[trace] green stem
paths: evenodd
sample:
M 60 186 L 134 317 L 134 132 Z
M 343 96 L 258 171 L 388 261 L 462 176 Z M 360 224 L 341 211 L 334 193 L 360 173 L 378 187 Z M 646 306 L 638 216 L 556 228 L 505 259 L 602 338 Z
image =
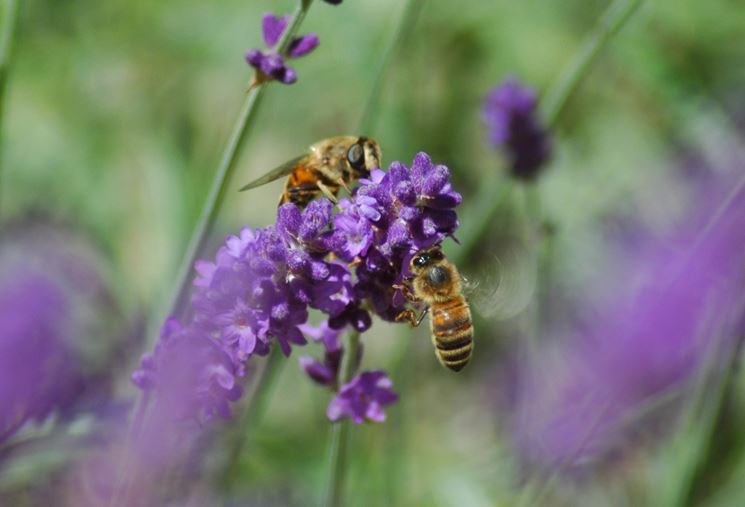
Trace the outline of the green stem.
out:
M 330 458 L 329 479 L 326 499 L 324 505 L 328 507 L 338 507 L 343 504 L 342 500 L 347 468 L 347 450 L 349 442 L 350 420 L 344 420 L 333 425 L 330 446 Z M 348 383 L 352 378 L 355 372 L 355 364 L 360 342 L 360 334 L 355 331 L 348 334 L 348 343 L 342 360 L 340 386 Z
M 572 60 L 562 73 L 556 83 L 548 92 L 542 103 L 544 113 L 548 127 L 554 128 L 568 101 L 576 90 L 584 77 L 612 38 L 617 34 L 626 22 L 641 4 L 643 0 L 614 0 L 609 6 Z
M 0 28 L 0 141 L 2 140 L 2 127 L 4 116 L 5 95 L 11 59 L 14 34 L 18 16 L 18 4 L 17 0 L 5 0 L 3 12 L 2 25 Z M 2 149 L 2 143 L 0 142 L 0 176 L 1 176 L 3 152 Z M 0 195 L 2 189 L 0 187 Z
M 469 207 L 463 212 L 463 216 L 476 217 L 481 219 L 466 221 L 460 228 L 457 236 L 461 246 L 454 250 L 450 257 L 456 265 L 465 261 L 473 250 L 481 241 L 492 225 L 492 218 L 503 205 L 505 200 L 510 194 L 513 187 L 512 182 L 503 180 L 481 186 L 481 189 L 471 201 Z
M 211 232 L 224 201 L 239 152 L 247 136 L 247 127 L 255 116 L 258 105 L 263 95 L 265 84 L 259 84 L 249 91 L 243 103 L 217 170 L 209 193 L 201 213 L 199 221 L 193 233 L 176 279 L 177 283 L 169 307 L 169 315 L 179 315 L 184 308 L 190 288 L 189 282 L 193 275 L 193 266 Z
M 393 57 L 405 43 L 414 26 L 423 5 L 423 0 L 407 0 L 400 15 L 398 24 L 389 40 L 376 70 L 372 88 L 369 94 L 364 111 L 359 122 L 358 133 L 363 134 L 370 134 L 374 128 L 377 115 L 380 110 L 379 100 L 384 82 Z
M 177 277 L 176 290 L 171 299 L 169 315 L 177 315 L 182 311 L 188 296 L 193 266 L 204 244 L 209 236 L 215 221 L 221 209 L 232 176 L 235 169 L 235 163 L 247 136 L 248 128 L 255 116 L 265 88 L 266 83 L 258 83 L 250 89 L 244 101 L 215 175 L 213 183 L 196 228 L 191 239 Z M 303 20 L 313 0 L 301 0 L 278 44 L 279 53 L 285 52 Z

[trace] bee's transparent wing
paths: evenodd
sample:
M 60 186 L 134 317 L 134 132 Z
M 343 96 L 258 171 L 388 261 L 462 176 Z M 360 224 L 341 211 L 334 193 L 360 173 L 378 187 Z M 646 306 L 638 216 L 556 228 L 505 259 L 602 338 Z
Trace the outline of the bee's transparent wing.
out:
M 308 155 L 302 155 L 288 161 L 279 166 L 240 188 L 239 191 L 243 191 L 258 187 L 292 173 L 295 169 Z
M 535 293 L 537 281 L 537 260 L 535 256 L 518 250 L 511 250 L 498 258 L 477 277 L 480 282 L 476 283 L 466 280 L 464 286 L 464 290 L 474 311 L 484 318 L 496 320 L 506 320 L 515 316 L 525 309 L 530 303 Z

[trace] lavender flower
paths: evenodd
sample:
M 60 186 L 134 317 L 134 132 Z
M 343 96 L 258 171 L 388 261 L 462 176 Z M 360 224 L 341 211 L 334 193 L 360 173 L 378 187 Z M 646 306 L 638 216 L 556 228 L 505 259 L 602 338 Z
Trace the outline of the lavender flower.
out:
M 531 461 L 570 466 L 600 458 L 616 446 L 631 428 L 631 417 L 642 404 L 692 378 L 711 350 L 725 340 L 742 337 L 745 302 L 742 285 L 745 280 L 745 197 L 736 198 L 721 215 L 715 210 L 723 201 L 724 192 L 708 189 L 702 195 L 714 198 L 682 222 L 686 227 L 665 240 L 635 243 L 636 253 L 632 255 L 622 284 L 613 284 L 614 292 L 621 292 L 609 308 L 587 326 L 575 340 L 561 347 L 562 363 L 556 364 L 545 358 L 523 372 L 521 378 L 522 387 L 517 398 L 517 442 L 524 455 Z M 635 278 L 641 282 L 636 289 L 623 291 Z M 718 217 L 710 229 L 706 225 L 712 217 Z
M 85 408 L 99 407 L 104 403 L 110 387 L 111 361 L 121 343 L 121 337 L 106 328 L 108 345 L 101 345 L 92 354 L 89 341 L 101 342 L 99 316 L 114 318 L 105 324 L 118 323 L 111 313 L 111 297 L 102 283 L 98 254 L 84 239 L 58 225 L 38 220 L 32 221 L 25 220 L 4 228 L 0 234 L 0 443 L 30 421 L 42 421 L 53 413 L 65 418 Z
M 488 94 L 482 112 L 483 120 L 489 130 L 489 140 L 492 145 L 505 151 L 511 174 L 516 178 L 523 180 L 534 180 L 551 156 L 551 143 L 548 131 L 538 118 L 536 108 L 537 103 L 535 93 L 531 88 L 523 85 L 515 78 L 508 78 Z
M 324 344 L 323 362 L 303 356 L 299 363 L 312 380 L 335 390 L 339 383 L 339 370 L 344 351 L 338 336 L 348 326 L 362 333 L 373 324 L 368 309 L 392 322 L 407 303 L 402 293 L 392 286 L 402 283 L 407 273 L 409 260 L 416 251 L 439 243 L 454 233 L 459 221 L 454 209 L 462 199 L 451 187 L 448 168 L 434 164 L 426 154 L 419 153 L 410 168 L 399 162 L 392 163 L 387 173 L 374 169 L 369 180 L 362 180 L 350 199 L 341 200 L 338 213 L 333 217 L 333 204 L 326 198 L 311 202 L 303 211 L 290 202 L 279 208 L 275 226 L 254 230 L 244 228 L 239 235 L 229 237 L 212 262 L 198 261 L 190 320 L 183 326 L 174 320 L 166 323 L 161 341 L 153 355 L 144 356 L 141 369 L 133 374 L 133 381 L 142 388 L 156 391 L 159 398 L 181 400 L 181 405 L 171 410 L 180 417 L 228 415 L 229 402 L 240 397 L 239 378 L 246 375 L 246 363 L 251 357 L 265 355 L 275 343 L 289 357 L 293 345 L 305 345 L 306 335 Z M 350 384 L 339 401 L 371 388 L 367 375 Z M 265 28 L 268 42 L 274 41 L 285 28 L 282 20 L 271 19 Z M 326 317 L 319 329 L 306 326 L 310 310 L 318 310 Z M 382 418 L 379 407 L 371 406 L 368 419 Z M 375 378 L 382 390 L 390 381 Z M 361 348 L 354 370 L 361 360 Z M 385 400 L 391 399 L 376 391 Z
M 391 163 L 388 172 L 373 169 L 369 180 L 361 180 L 360 185 L 352 199 L 342 199 L 339 205 L 341 212 L 334 217 L 334 230 L 327 239 L 330 249 L 344 261 L 359 261 L 356 270 L 357 282 L 354 287 L 356 298 L 366 300 L 374 311 L 385 320 L 393 321 L 406 303 L 402 293 L 392 286 L 401 284 L 408 273 L 408 262 L 416 251 L 441 243 L 446 237 L 453 236 L 459 222 L 454 209 L 461 201 L 461 195 L 451 189 L 448 167 L 433 164 L 428 154 L 418 153 L 410 168 L 400 162 Z
M 366 421 L 383 422 L 385 418 L 384 407 L 397 401 L 398 397 L 396 393 L 392 391 L 392 382 L 383 371 L 371 371 L 362 373 L 340 388 L 338 395 L 331 401 L 327 409 L 327 417 L 332 421 L 338 421 L 349 416 L 357 425 Z
M 319 39 L 317 35 L 311 34 L 293 38 L 285 54 L 279 54 L 275 49 L 289 22 L 289 16 L 278 17 L 272 13 L 266 13 L 262 21 L 262 31 L 265 44 L 269 51 L 265 52 L 258 49 L 251 49 L 246 52 L 245 59 L 257 72 L 257 81 L 275 80 L 285 84 L 293 84 L 297 79 L 297 75 L 294 69 L 285 64 L 285 58 L 297 58 L 307 55 L 319 45 Z

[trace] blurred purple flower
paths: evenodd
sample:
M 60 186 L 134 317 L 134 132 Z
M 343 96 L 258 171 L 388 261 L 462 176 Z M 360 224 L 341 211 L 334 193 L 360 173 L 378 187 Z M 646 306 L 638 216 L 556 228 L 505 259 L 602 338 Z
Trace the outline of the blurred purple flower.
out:
M 330 403 L 327 409 L 327 417 L 332 421 L 338 421 L 349 416 L 357 425 L 366 421 L 383 422 L 385 418 L 384 407 L 397 401 L 398 396 L 392 389 L 392 382 L 383 371 L 371 371 L 362 373 L 341 387 L 338 394 Z
M 289 16 L 278 17 L 272 13 L 266 13 L 262 21 L 262 31 L 265 44 L 269 51 L 264 52 L 258 49 L 251 49 L 246 52 L 245 57 L 247 63 L 256 69 L 258 74 L 258 81 L 275 80 L 285 84 L 293 84 L 297 79 L 297 75 L 294 69 L 285 64 L 285 58 L 297 58 L 307 55 L 319 45 L 318 35 L 310 34 L 298 37 L 292 39 L 285 54 L 278 53 L 275 48 L 287 27 L 289 20 Z
M 730 203 L 721 215 L 717 209 L 723 201 L 724 192 L 708 189 L 709 203 L 684 220 L 685 227 L 664 241 L 635 242 L 636 253 L 631 254 L 622 284 L 614 284 L 613 290 L 620 293 L 597 319 L 589 323 L 575 340 L 561 347 L 560 362 L 547 355 L 522 371 L 518 381 L 516 435 L 518 445 L 528 460 L 567 467 L 602 456 L 617 445 L 631 427 L 629 421 L 643 403 L 689 380 L 722 339 L 731 340 L 742 335 L 745 270 L 745 197 L 741 196 Z M 626 289 L 635 278 L 641 280 L 637 288 Z M 705 224 L 715 219 L 711 228 Z
M 112 370 L 111 361 L 122 340 L 115 334 L 108 334 L 108 345 L 92 348 L 91 341 L 100 342 L 102 337 L 97 334 L 105 326 L 96 319 L 113 317 L 112 302 L 101 280 L 98 253 L 69 230 L 63 230 L 58 225 L 39 221 L 21 221 L 17 226 L 6 227 L 0 235 L 0 443 L 29 421 L 42 421 L 53 412 L 65 417 L 85 408 L 92 408 L 106 401 Z M 106 330 L 117 320 L 105 320 Z
M 492 145 L 505 151 L 511 174 L 516 178 L 523 180 L 534 180 L 550 158 L 552 149 L 548 129 L 541 123 L 536 110 L 537 101 L 534 91 L 514 78 L 507 78 L 490 92 L 486 98 L 482 113 L 482 117 L 489 131 L 489 140 Z

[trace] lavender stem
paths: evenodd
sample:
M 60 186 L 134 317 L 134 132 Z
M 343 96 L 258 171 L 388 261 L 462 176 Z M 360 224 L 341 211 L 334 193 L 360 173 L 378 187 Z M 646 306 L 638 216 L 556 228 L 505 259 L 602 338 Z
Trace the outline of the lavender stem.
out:
M 324 503 L 325 507 L 337 507 L 342 505 L 342 500 L 347 468 L 347 452 L 351 422 L 347 419 L 333 424 L 330 445 L 330 472 L 326 498 Z M 340 386 L 349 382 L 355 374 L 355 360 L 357 356 L 360 342 L 360 334 L 355 331 L 349 333 L 347 346 L 342 360 Z
M 572 60 L 563 71 L 555 85 L 551 87 L 542 102 L 546 121 L 550 129 L 554 127 L 569 100 L 579 86 L 583 78 L 613 37 L 616 35 L 644 0 L 614 0 L 605 11 L 594 28 Z
M 17 0 L 5 0 L 3 12 L 2 25 L 0 28 L 0 137 L 2 133 L 2 123 L 4 116 L 5 93 L 7 86 L 7 81 L 11 60 L 13 39 L 18 16 L 18 4 Z M 2 146 L 0 143 L 0 172 L 2 169 Z M 2 192 L 0 187 L 0 196 Z
M 642 0 L 614 0 L 603 14 L 595 27 L 586 39 L 579 51 L 561 74 L 556 83 L 550 88 L 542 102 L 545 120 L 549 129 L 555 128 L 568 101 L 612 37 L 616 35 L 642 2 Z M 465 259 L 477 245 L 491 222 L 502 201 L 509 192 L 510 188 L 500 181 L 493 184 L 482 185 L 479 193 L 470 202 L 474 203 L 463 212 L 464 216 L 480 216 L 481 220 L 468 229 L 463 229 L 461 244 L 457 259 Z M 489 203 L 485 213 L 479 207 L 482 203 Z
M 404 6 L 397 25 L 389 40 L 376 70 L 374 81 L 364 110 L 359 123 L 358 134 L 368 134 L 374 129 L 377 114 L 380 109 L 379 101 L 382 89 L 389 67 L 394 55 L 397 54 L 406 41 L 414 26 L 423 5 L 423 0 L 408 0 Z

